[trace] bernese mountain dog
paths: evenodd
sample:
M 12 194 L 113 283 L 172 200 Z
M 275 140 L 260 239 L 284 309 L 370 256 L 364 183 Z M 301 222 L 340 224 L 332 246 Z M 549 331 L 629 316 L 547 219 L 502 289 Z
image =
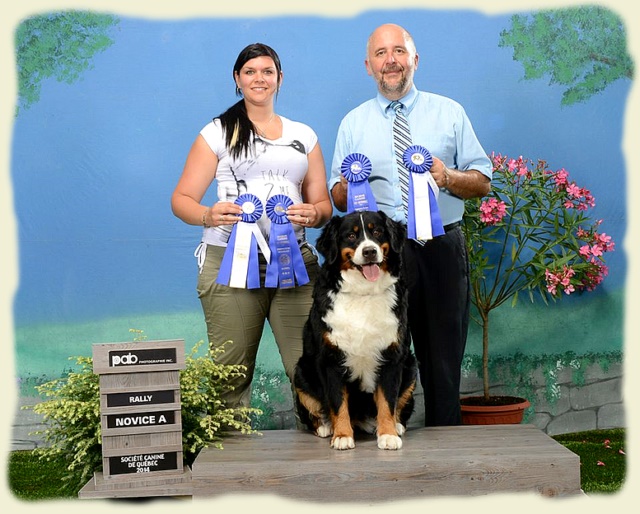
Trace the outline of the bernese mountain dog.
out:
M 394 450 L 402 447 L 401 437 L 406 430 L 407 422 L 414 409 L 414 392 L 417 374 L 416 360 L 410 348 L 410 338 L 407 326 L 407 289 L 402 274 L 402 248 L 407 235 L 405 226 L 393 220 L 383 212 L 361 211 L 331 218 L 319 236 L 316 247 L 324 259 L 313 292 L 313 303 L 303 333 L 303 353 L 296 366 L 294 381 L 298 413 L 302 422 L 319 437 L 331 437 L 330 447 L 339 450 L 355 448 L 354 429 L 377 435 L 378 448 Z

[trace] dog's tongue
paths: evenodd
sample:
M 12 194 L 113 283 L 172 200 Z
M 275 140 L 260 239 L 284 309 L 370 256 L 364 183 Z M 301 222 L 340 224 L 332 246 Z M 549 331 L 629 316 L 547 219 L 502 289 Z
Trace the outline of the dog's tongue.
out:
M 362 266 L 362 271 L 365 278 L 369 281 L 375 282 L 379 278 L 380 274 L 380 267 L 376 264 L 368 264 Z

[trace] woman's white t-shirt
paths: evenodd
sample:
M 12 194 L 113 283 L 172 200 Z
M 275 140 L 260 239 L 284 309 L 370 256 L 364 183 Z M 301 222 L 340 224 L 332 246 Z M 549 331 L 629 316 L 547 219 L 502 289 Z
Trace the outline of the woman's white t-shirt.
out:
M 295 204 L 303 203 L 301 190 L 308 168 L 308 155 L 318 142 L 317 135 L 309 126 L 280 116 L 282 123 L 282 136 L 275 140 L 269 140 L 256 135 L 252 151 L 236 159 L 232 158 L 226 149 L 224 134 L 219 119 L 215 119 L 204 127 L 200 133 L 219 160 L 215 178 L 217 182 L 217 196 L 220 201 L 234 202 L 241 194 L 250 193 L 259 198 L 264 208 L 268 199 L 275 195 L 287 195 Z M 233 226 L 205 227 L 203 234 L 203 243 L 226 247 Z M 264 237 L 268 240 L 271 223 L 264 211 L 257 223 Z M 304 227 L 293 224 L 294 230 L 298 241 L 302 243 L 305 239 Z

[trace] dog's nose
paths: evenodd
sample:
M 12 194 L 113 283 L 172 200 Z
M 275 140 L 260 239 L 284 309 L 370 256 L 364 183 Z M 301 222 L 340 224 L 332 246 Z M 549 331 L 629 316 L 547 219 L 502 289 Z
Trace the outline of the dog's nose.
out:
M 368 247 L 364 247 L 362 252 L 364 259 L 368 262 L 372 262 L 376 260 L 377 258 L 377 250 L 375 247 L 371 246 L 366 246 Z

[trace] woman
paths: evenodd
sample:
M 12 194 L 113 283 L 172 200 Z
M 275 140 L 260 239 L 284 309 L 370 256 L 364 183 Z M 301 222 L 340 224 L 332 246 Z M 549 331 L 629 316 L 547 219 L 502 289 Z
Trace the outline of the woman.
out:
M 274 100 L 281 86 L 283 75 L 278 54 L 267 45 L 256 43 L 248 46 L 240 52 L 233 69 L 236 93 L 243 98 L 203 128 L 190 149 L 182 175 L 173 193 L 171 202 L 173 213 L 187 224 L 204 226 L 202 242 L 196 251 L 200 268 L 197 289 L 204 313 L 210 346 L 216 347 L 228 341 L 219 361 L 229 364 L 241 364 L 247 367 L 247 376 L 231 383 L 236 388 L 224 398 L 228 407 L 250 406 L 250 386 L 265 319 L 269 321 L 288 377 L 292 380 L 296 363 L 302 352 L 302 332 L 312 301 L 312 288 L 318 269 L 317 258 L 306 241 L 305 228 L 320 227 L 331 217 L 332 207 L 327 188 L 324 160 L 315 132 L 309 127 L 274 113 Z M 292 287 L 265 287 L 267 262 L 263 253 L 259 253 L 260 288 L 246 288 L 227 285 L 218 277 L 233 227 L 242 219 L 243 207 L 234 201 L 244 194 L 257 196 L 263 206 L 275 195 L 283 195 L 291 200 L 285 218 L 291 223 L 309 281 Z M 268 240 L 272 223 L 264 210 L 256 225 L 263 237 Z M 217 202 L 210 206 L 200 203 L 215 178 L 217 182 Z

